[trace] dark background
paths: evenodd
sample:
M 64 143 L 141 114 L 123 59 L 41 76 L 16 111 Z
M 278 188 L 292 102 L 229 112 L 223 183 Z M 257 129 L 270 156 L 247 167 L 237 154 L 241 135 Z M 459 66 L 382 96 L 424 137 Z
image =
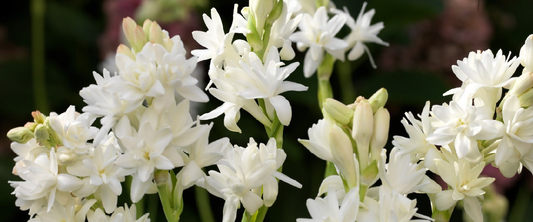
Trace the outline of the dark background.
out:
M 488 1 L 466 0 L 375 0 L 368 3 L 367 10 L 375 7 L 376 11 L 372 24 L 383 20 L 385 27 L 379 35 L 383 40 L 390 43 L 390 48 L 367 43 L 378 65 L 378 69 L 372 69 L 366 55 L 357 61 L 340 65 L 339 68 L 348 68 L 352 73 L 354 92 L 347 94 L 335 87 L 340 82 L 334 73 L 332 80 L 335 98 L 351 104 L 357 95 L 368 97 L 381 87 L 387 88 L 390 96 L 387 107 L 391 114 L 391 135 L 406 135 L 400 122 L 404 112 L 419 113 L 425 101 L 430 100 L 434 104 L 450 100 L 441 96 L 443 92 L 460 84 L 449 67 L 472 51 L 490 49 L 495 51 L 501 48 L 506 55 L 510 50 L 513 56 L 517 55 L 527 36 L 533 32 L 531 14 L 532 0 L 496 0 Z M 70 105 L 75 105 L 78 112 L 85 105 L 78 93 L 80 89 L 93 83 L 92 71 L 102 72 L 99 66 L 106 54 L 115 50 L 119 41 L 118 26 L 123 16 L 133 16 L 142 0 L 45 0 L 46 10 L 44 18 L 44 36 L 35 36 L 44 39 L 45 78 L 47 107 L 37 107 L 34 96 L 32 77 L 32 41 L 30 1 L 10 1 L 10 6 L 0 7 L 0 112 L 0 129 L 3 136 L 10 129 L 32 120 L 30 113 L 35 110 L 62 112 Z M 305 204 L 306 199 L 315 197 L 323 176 L 325 164 L 306 150 L 296 139 L 307 139 L 307 129 L 322 116 L 317 108 L 316 78 L 304 79 L 301 67 L 288 79 L 309 86 L 309 92 L 291 92 L 284 94 L 291 102 L 293 110 L 293 118 L 290 126 L 285 128 L 284 148 L 288 156 L 283 168 L 284 173 L 300 182 L 304 187 L 300 190 L 280 182 L 278 200 L 268 212 L 266 221 L 293 221 L 297 218 L 309 217 Z M 214 6 L 220 12 L 227 27 L 230 23 L 234 1 L 214 0 L 202 7 L 179 9 L 185 11 L 178 20 L 160 22 L 172 34 L 180 34 L 190 49 L 200 48 L 191 41 L 190 30 L 206 30 L 200 16 Z M 9 194 L 13 189 L 7 184 L 7 180 L 19 180 L 11 172 L 15 155 L 10 148 L 8 138 L 0 137 L 0 173 L 0 207 L 3 221 L 22 221 L 27 219 L 27 212 L 22 212 L 14 205 L 15 197 Z M 525 169 L 522 176 L 499 184 L 502 193 L 508 197 L 514 221 L 529 221 L 525 213 L 532 209 L 529 172 Z M 223 126 L 222 117 L 217 118 L 211 136 L 213 140 L 227 136 L 234 143 L 245 147 L 249 137 L 253 137 L 259 142 L 267 142 L 263 127 L 243 111 L 239 124 L 242 134 L 228 132 Z M 186 206 L 181 221 L 198 221 L 192 188 L 185 195 Z M 335 0 L 337 7 L 346 6 L 355 18 L 364 1 L 347 0 Z M 212 197 L 213 210 L 217 220 L 221 219 L 223 200 Z M 417 195 L 421 214 L 430 215 L 427 198 Z M 205 113 L 222 103 L 211 97 L 211 102 L 200 106 L 200 113 Z M 456 210 L 453 221 L 460 220 L 460 210 Z M 303 53 L 299 53 L 295 61 L 303 61 Z M 240 6 L 247 5 L 247 1 L 237 1 Z M 162 211 L 156 221 L 163 221 Z M 188 0 L 175 0 L 186 5 Z

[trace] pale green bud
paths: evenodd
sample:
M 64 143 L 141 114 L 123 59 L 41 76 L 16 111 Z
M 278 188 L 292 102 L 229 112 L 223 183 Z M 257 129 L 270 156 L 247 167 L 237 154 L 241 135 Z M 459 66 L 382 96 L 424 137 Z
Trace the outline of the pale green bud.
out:
M 342 125 L 348 125 L 351 121 L 353 117 L 354 113 L 354 111 L 342 103 L 334 99 L 328 98 L 327 98 L 324 103 L 324 107 L 323 108 L 326 113 L 334 120 Z
M 34 122 L 40 124 L 44 123 L 44 122 L 46 118 L 46 116 L 39 111 L 38 110 L 31 113 L 31 114 L 34 119 Z
M 356 105 L 354 114 L 353 118 L 352 137 L 356 141 L 359 157 L 360 162 L 362 167 L 364 167 L 368 164 L 369 152 L 370 147 L 369 146 L 370 142 L 373 132 L 374 120 L 373 115 L 372 108 L 367 100 L 363 99 Z
M 386 89 L 385 88 L 381 88 L 372 95 L 368 100 L 371 106 L 374 113 L 381 107 L 384 107 L 388 99 L 388 93 Z
M 254 17 L 255 21 L 254 22 L 257 32 L 262 35 L 267 16 L 269 15 L 273 8 L 276 2 L 276 0 L 250 0 L 249 4 L 250 6 L 251 17 Z
M 154 179 L 157 185 L 162 185 L 166 184 L 169 180 L 170 176 L 168 171 L 166 170 L 156 170 L 154 174 Z
M 164 45 L 164 41 L 163 36 L 162 29 L 157 22 L 153 21 L 150 28 L 149 41 L 153 43 L 157 43 L 163 45 Z
M 510 94 L 518 96 L 524 93 L 533 87 L 533 72 L 526 72 L 521 75 L 510 88 L 508 94 Z
M 33 122 L 28 122 L 23 126 L 33 132 L 37 126 L 38 125 L 40 124 Z
M 255 21 L 254 16 L 250 16 L 248 22 L 247 26 L 250 31 L 251 32 L 246 34 L 247 41 L 253 49 L 255 51 L 261 50 L 263 48 L 263 44 L 262 39 L 258 32 L 258 31 L 255 26 Z
M 361 178 L 361 183 L 366 185 L 370 186 L 376 182 L 378 178 L 379 170 L 378 165 L 376 160 L 374 160 L 362 171 Z
M 380 107 L 374 115 L 374 123 L 373 132 L 370 144 L 371 148 L 371 154 L 372 160 L 379 160 L 381 151 L 386 144 L 388 139 L 389 132 L 390 118 L 390 114 L 386 108 Z
M 36 140 L 40 143 L 44 143 L 45 142 L 49 139 L 50 135 L 46 126 L 41 124 L 39 124 L 35 129 L 34 133 L 35 135 Z
M 358 183 L 357 178 L 358 172 L 354 156 L 352 143 L 348 135 L 337 125 L 333 125 L 330 132 L 330 142 L 331 150 L 333 161 L 332 161 L 339 170 L 349 188 L 355 187 Z
M 25 143 L 26 143 L 33 138 L 34 138 L 34 133 L 29 129 L 25 127 L 17 127 L 8 131 L 7 136 L 11 141 L 24 144 Z
M 136 53 L 141 51 L 144 46 L 148 41 L 148 38 L 141 26 L 136 26 L 133 32 L 133 42 L 129 42 Z
M 144 20 L 142 27 L 144 32 L 147 37 L 148 35 L 149 37 L 151 28 L 152 24 L 152 21 L 149 19 L 145 19 L 147 20 Z
M 283 11 L 284 2 L 285 1 L 281 0 L 276 3 L 276 1 L 274 1 L 275 6 L 274 7 L 269 14 L 267 18 L 267 19 L 266 23 L 271 24 L 273 24 L 281 15 Z
M 130 44 L 131 45 L 134 41 L 134 30 L 136 29 L 137 25 L 135 21 L 131 18 L 129 17 L 127 17 L 123 19 L 122 25 L 123 31 L 127 40 Z
M 136 60 L 136 56 L 133 53 L 130 48 L 129 48 L 125 45 L 124 44 L 120 44 L 117 49 L 117 54 L 122 54 L 127 56 L 133 60 Z
M 528 90 L 524 93 L 519 96 L 518 95 L 519 102 L 520 100 L 520 105 L 525 108 L 530 107 L 532 104 L 533 106 L 533 90 L 529 89 L 531 90 Z

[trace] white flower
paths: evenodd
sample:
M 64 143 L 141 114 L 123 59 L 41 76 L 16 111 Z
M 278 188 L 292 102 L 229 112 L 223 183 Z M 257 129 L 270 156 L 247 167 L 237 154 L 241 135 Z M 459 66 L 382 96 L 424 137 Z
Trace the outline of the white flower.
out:
M 519 56 L 521 61 L 522 66 L 524 67 L 523 72 L 523 73 L 528 72 L 532 72 L 533 70 L 533 34 L 527 37 L 523 46 L 521 47 Z
M 344 8 L 344 14 L 347 18 L 346 25 L 351 29 L 351 33 L 344 39 L 348 44 L 348 48 L 352 48 L 348 55 L 348 59 L 352 61 L 360 58 L 365 51 L 368 53 L 369 59 L 373 67 L 377 68 L 368 48 L 364 43 L 369 42 L 376 43 L 381 45 L 388 46 L 389 44 L 385 42 L 378 37 L 377 36 L 384 27 L 383 22 L 379 22 L 375 24 L 369 25 L 375 12 L 374 8 L 363 14 L 367 3 L 364 2 L 361 10 L 356 20 L 353 19 L 346 8 Z M 337 11 L 337 13 L 342 13 L 341 11 Z
M 529 153 L 531 149 L 531 144 L 533 144 L 533 108 L 524 109 L 521 107 L 519 99 L 516 96 L 512 95 L 505 100 L 502 111 L 503 122 L 505 125 L 505 133 L 497 148 L 495 158 L 495 162 L 499 167 L 501 172 L 507 177 L 512 177 L 515 173 L 521 169 L 520 159 Z
M 25 181 L 8 181 L 15 189 L 12 194 L 14 194 L 17 198 L 16 205 L 20 207 L 23 210 L 30 209 L 29 215 L 41 212 L 43 206 L 48 213 L 53 206 L 57 196 L 68 199 L 70 195 L 68 192 L 74 191 L 81 187 L 83 183 L 80 179 L 69 174 L 63 173 L 59 173 L 58 169 L 57 158 L 54 149 L 51 149 L 48 157 L 47 153 L 40 154 L 33 162 L 28 160 L 22 160 L 25 166 L 18 169 L 19 170 L 18 175 Z
M 44 212 L 39 214 L 34 218 L 29 220 L 29 222 L 42 222 L 57 221 L 74 222 L 81 221 L 85 221 L 87 212 L 89 211 L 91 207 L 96 201 L 95 199 L 91 199 L 84 202 L 85 203 L 81 203 L 74 205 L 75 204 L 70 204 L 63 206 L 56 201 L 53 206 L 49 212 Z
M 96 117 L 103 117 L 100 121 L 102 125 L 94 140 L 95 143 L 99 143 L 108 133 L 109 131 L 118 121 L 123 116 L 133 111 L 141 105 L 142 101 L 128 101 L 120 99 L 117 93 L 111 91 L 105 86 L 112 85 L 110 82 L 112 77 L 108 71 L 104 68 L 102 76 L 95 72 L 93 74 L 97 84 L 96 85 L 92 84 L 84 88 L 80 91 L 80 95 L 88 106 L 83 107 L 83 112 L 88 113 Z
M 266 49 L 270 49 L 272 45 L 278 48 L 282 48 L 280 51 L 280 56 L 282 60 L 292 60 L 296 54 L 292 48 L 292 43 L 289 38 L 294 32 L 301 20 L 303 15 L 298 13 L 293 19 L 293 14 L 288 11 L 288 6 L 286 2 L 284 2 L 283 11 L 279 18 L 272 24 L 269 42 Z M 297 2 L 296 0 L 292 2 Z
M 319 158 L 326 161 L 333 161 L 333 155 L 330 147 L 331 143 L 330 132 L 333 125 L 328 119 L 321 119 L 317 123 L 312 125 L 308 130 L 308 134 L 309 140 L 298 139 L 298 141 L 308 149 L 312 153 Z
M 24 167 L 24 161 L 22 160 L 34 161 L 36 157 L 43 153 L 48 153 L 49 149 L 45 147 L 40 145 L 35 139 L 30 139 L 27 143 L 23 144 L 15 142 L 12 142 L 10 146 L 14 153 L 18 155 L 13 159 L 16 163 L 13 169 L 13 174 L 18 175 L 18 168 L 23 167 Z
M 120 183 L 124 181 L 124 176 L 132 173 L 114 164 L 115 161 L 118 157 L 113 141 L 104 141 L 94 148 L 94 155 L 90 158 L 86 158 L 67 167 L 67 171 L 71 174 L 81 177 L 86 177 L 90 178 L 88 182 L 92 188 L 86 188 L 92 190 L 97 198 L 101 200 L 104 208 L 107 213 L 113 212 L 116 208 L 117 202 L 117 198 L 122 192 L 122 187 Z M 114 138 L 110 136 L 110 140 L 114 140 Z
M 435 203 L 438 210 L 443 211 L 447 210 L 455 204 L 458 200 L 463 200 L 465 209 L 466 212 L 473 221 L 483 221 L 483 215 L 481 211 L 481 204 L 479 200 L 485 192 L 481 189 L 492 183 L 496 179 L 492 178 L 478 178 L 481 172 L 485 166 L 485 162 L 481 162 L 472 167 L 471 163 L 464 159 L 459 159 L 456 161 L 450 162 L 440 159 L 434 159 L 438 173 L 441 177 L 448 185 L 450 189 L 437 193 Z
M 429 217 L 417 213 L 416 200 L 412 200 L 405 196 L 393 190 L 388 189 L 386 186 L 380 186 L 378 189 L 377 199 L 366 196 L 362 204 L 356 221 L 386 222 L 395 221 L 399 222 L 420 221 L 427 221 L 425 222 L 434 221 Z M 412 220 L 414 216 L 422 219 Z
M 316 199 L 308 199 L 306 204 L 312 219 L 305 219 L 299 218 L 295 221 L 300 222 L 320 222 L 324 221 L 335 222 L 355 222 L 357 218 L 358 214 L 360 201 L 359 198 L 359 187 L 354 187 L 346 194 L 339 206 L 339 201 L 336 192 L 328 192 L 328 195 L 324 198 L 317 197 Z
M 311 77 L 324 58 L 324 50 L 325 50 L 334 57 L 340 60 L 344 60 L 344 51 L 348 44 L 343 40 L 336 38 L 335 36 L 340 30 L 346 22 L 346 16 L 339 14 L 328 20 L 327 12 L 325 7 L 320 7 L 313 16 L 308 14 L 304 14 L 303 18 L 299 25 L 300 31 L 293 34 L 288 38 L 293 42 L 297 42 L 297 46 L 300 51 L 310 48 L 305 57 L 304 66 L 304 73 L 305 77 Z
M 227 164 L 217 164 L 220 173 L 213 170 L 209 171 L 209 177 L 199 181 L 198 185 L 204 187 L 212 194 L 221 198 L 225 199 L 223 218 L 224 222 L 231 221 L 235 221 L 237 208 L 242 204 L 248 213 L 253 214 L 264 204 L 261 198 L 261 188 L 263 185 L 264 196 L 266 200 L 265 204 L 273 203 L 274 199 L 273 196 L 277 195 L 277 189 L 272 182 L 273 177 L 280 179 L 294 186 L 301 187 L 299 183 L 276 171 L 277 168 L 283 163 L 285 155 L 275 148 L 276 141 L 272 138 L 267 145 L 261 144 L 258 147 L 254 140 L 250 138 L 250 142 L 246 148 L 237 146 L 232 150 L 228 150 L 224 158 Z
M 64 146 L 70 149 L 74 149 L 79 152 L 86 152 L 87 145 L 86 144 L 88 140 L 93 139 L 98 131 L 97 127 L 91 127 L 91 123 L 95 120 L 89 116 L 91 115 L 85 113 L 83 114 L 77 113 L 74 106 L 70 106 L 65 112 L 59 115 L 53 112 L 49 115 L 49 122 L 55 132 L 59 135 L 62 140 Z
M 383 149 L 381 154 L 382 158 L 381 158 L 379 170 L 380 170 L 380 177 L 383 183 L 383 186 L 387 186 L 388 188 L 397 192 L 401 194 L 406 195 L 416 191 L 427 185 L 423 181 L 425 177 L 426 169 L 424 168 L 419 168 L 417 163 L 412 163 L 410 155 L 403 155 L 397 148 L 393 148 L 389 155 L 389 160 L 388 164 L 385 164 L 386 156 L 386 151 L 387 150 Z
M 519 60 L 514 57 L 511 59 L 504 56 L 500 49 L 495 56 L 489 49 L 484 51 L 470 52 L 468 57 L 463 59 L 462 61 L 458 60 L 457 65 L 453 65 L 452 69 L 455 74 L 463 83 L 463 91 L 460 100 L 467 104 L 478 90 L 481 88 L 488 88 L 488 90 L 493 91 L 497 96 L 499 98 L 501 94 L 501 88 L 511 83 L 515 79 L 511 77 L 519 64 Z
M 289 102 L 285 97 L 278 95 L 288 91 L 304 91 L 308 88 L 300 84 L 289 81 L 283 81 L 300 65 L 296 62 L 284 67 L 280 67 L 285 64 L 280 62 L 280 58 L 276 48 L 272 47 L 268 52 L 264 64 L 258 56 L 254 53 L 250 52 L 245 55 L 240 63 L 240 68 L 229 67 L 225 74 L 229 80 L 234 82 L 243 86 L 243 89 L 238 91 L 239 95 L 248 100 L 259 99 L 264 99 L 267 113 L 270 119 L 274 119 L 274 111 L 282 125 L 289 125 L 292 115 L 291 107 Z
M 209 133 L 213 124 L 208 126 L 204 125 L 198 126 L 207 128 L 197 141 L 191 145 L 185 148 L 185 152 L 189 154 L 185 160 L 185 165 L 179 172 L 177 176 L 182 189 L 187 189 L 194 184 L 206 174 L 202 170 L 202 168 L 213 165 L 223 158 L 224 150 L 231 149 L 231 145 L 228 138 L 223 138 L 210 143 L 209 142 Z
M 427 136 L 433 131 L 430 125 L 429 114 L 430 103 L 427 101 L 420 116 L 420 120 L 416 119 L 412 113 L 410 112 L 405 113 L 406 117 L 402 119 L 401 123 L 402 123 L 409 136 L 408 138 L 401 136 L 393 136 L 392 144 L 399 149 L 402 153 L 415 155 L 417 159 L 423 158 L 430 148 L 435 146 L 427 141 Z
M 87 215 L 88 222 L 150 222 L 150 219 L 148 218 L 149 214 L 147 213 L 137 219 L 136 210 L 136 206 L 132 205 L 130 209 L 126 204 L 125 207 L 120 207 L 110 216 L 108 216 L 99 208 L 94 211 L 91 210 Z
M 481 154 L 478 148 L 477 140 L 486 140 L 499 138 L 502 134 L 504 125 L 500 122 L 492 119 L 493 113 L 488 106 L 483 106 L 479 107 L 473 106 L 463 107 L 453 101 L 449 105 L 443 104 L 442 106 L 436 105 L 432 107 L 432 112 L 436 120 L 432 123 L 435 130 L 426 139 L 431 143 L 437 145 L 446 145 L 453 142 L 456 151 L 459 158 L 466 158 L 472 162 L 477 162 L 481 161 Z

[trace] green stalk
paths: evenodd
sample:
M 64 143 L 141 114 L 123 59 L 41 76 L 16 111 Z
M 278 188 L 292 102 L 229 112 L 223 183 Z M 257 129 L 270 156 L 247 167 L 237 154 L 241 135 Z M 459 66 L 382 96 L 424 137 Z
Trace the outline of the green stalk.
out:
M 156 170 L 155 175 L 155 180 L 157 187 L 160 200 L 163 207 L 163 210 L 166 218 L 168 222 L 176 222 L 180 220 L 176 218 L 175 217 L 175 213 L 173 205 L 172 185 L 171 183 L 169 188 L 169 181 L 170 177 L 169 173 L 170 174 L 168 170 Z
M 328 98 L 333 98 L 333 94 L 331 85 L 330 80 L 331 75 L 333 71 L 333 66 L 336 60 L 332 55 L 328 54 L 326 54 L 322 62 L 318 68 L 317 67 L 318 89 L 318 96 L 319 108 L 322 109 L 323 107 L 323 102 Z
M 200 216 L 202 222 L 215 222 L 214 216 L 213 216 L 210 204 L 209 196 L 206 190 L 198 186 L 195 186 L 195 192 L 196 202 Z
M 354 102 L 356 98 L 356 92 L 354 87 L 352 83 L 353 83 L 352 75 L 351 70 L 351 63 L 347 61 L 345 62 L 341 62 L 337 63 L 337 71 L 339 78 L 339 82 L 341 97 L 341 101 L 345 104 L 349 104 Z
M 45 66 L 44 27 L 44 18 L 46 7 L 45 0 L 31 0 L 32 34 L 32 66 L 34 94 L 35 104 L 36 108 L 43 113 L 48 113 L 48 107 L 46 91 L 45 74 Z
M 159 203 L 159 199 L 157 195 L 149 195 L 148 198 L 148 206 L 149 217 L 151 221 L 157 221 L 157 215 L 159 206 L 158 201 Z

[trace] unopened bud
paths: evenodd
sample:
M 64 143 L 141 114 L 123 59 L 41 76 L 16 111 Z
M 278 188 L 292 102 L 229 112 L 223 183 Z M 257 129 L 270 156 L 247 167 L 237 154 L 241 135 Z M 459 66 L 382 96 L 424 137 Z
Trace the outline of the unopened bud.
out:
M 369 153 L 369 146 L 370 142 L 373 132 L 373 117 L 372 108 L 367 100 L 362 100 L 356 105 L 353 119 L 352 136 L 356 142 L 359 155 L 359 159 L 362 167 L 366 167 L 368 163 Z
M 36 140 L 41 143 L 42 143 L 48 140 L 49 138 L 49 134 L 48 129 L 43 125 L 41 124 L 36 127 L 34 132 Z
M 139 26 L 138 26 L 134 29 L 133 42 L 129 42 L 136 53 L 141 51 L 144 46 L 148 41 L 148 38 L 144 32 L 144 30 Z
M 274 8 L 271 11 L 268 15 L 266 23 L 271 24 L 273 24 L 281 15 L 283 11 L 284 3 L 284 1 L 282 0 L 276 2 L 276 0 L 273 0 L 273 4 L 275 4 Z
M 253 49 L 255 51 L 261 50 L 263 48 L 263 44 L 262 39 L 258 32 L 258 31 L 255 26 L 255 20 L 253 16 L 250 16 L 248 22 L 247 26 L 250 31 L 250 32 L 246 34 L 247 41 Z
M 342 103 L 334 99 L 328 98 L 327 98 L 324 103 L 323 108 L 328 115 L 334 120 L 339 123 L 343 125 L 348 125 L 351 121 L 353 117 L 354 113 L 354 111 Z
M 256 29 L 260 35 L 263 33 L 263 29 L 266 21 L 267 16 L 269 15 L 273 8 L 275 3 L 276 3 L 276 0 L 250 0 L 249 4 L 250 6 L 251 17 L 254 17 L 255 21 L 254 22 Z
M 124 44 L 120 44 L 117 49 L 117 54 L 122 54 L 127 56 L 133 60 L 136 60 L 136 56 L 133 53 L 130 48 L 129 48 L 125 45 Z
M 45 122 L 46 116 L 39 111 L 38 110 L 31 113 L 31 114 L 34 119 L 34 122 L 37 123 L 41 124 Z
M 158 186 L 161 185 L 166 185 L 166 184 L 169 180 L 170 176 L 168 171 L 166 170 L 156 170 L 154 174 L 154 178 L 155 182 Z
M 522 94 L 533 87 L 533 72 L 525 72 L 527 73 L 523 73 L 515 82 L 511 87 L 508 93 L 509 94 L 515 95 L 518 96 Z
M 390 118 L 390 114 L 386 108 L 379 108 L 374 115 L 374 125 L 373 132 L 370 144 L 371 148 L 371 156 L 373 160 L 379 159 L 381 151 L 387 143 L 389 132 Z
M 388 99 L 388 93 L 386 89 L 385 88 L 381 88 L 372 95 L 368 100 L 372 108 L 374 114 L 380 107 L 384 107 Z
M 525 41 L 524 45 L 522 46 L 519 54 L 521 61 L 522 66 L 524 66 L 524 68 L 523 72 L 529 72 L 533 71 L 533 34 L 529 35 Z
M 28 122 L 23 126 L 33 132 L 37 126 L 38 125 L 40 124 L 33 122 Z
M 384 107 L 387 102 L 388 98 L 389 98 L 389 94 L 385 88 L 381 88 L 372 95 L 368 101 L 372 107 L 372 112 L 376 113 L 375 112 L 381 107 Z
M 129 17 L 127 17 L 123 19 L 122 25 L 123 31 L 126 37 L 126 38 L 130 44 L 134 42 L 134 31 L 137 26 L 136 22 L 132 19 Z
M 150 34 L 151 27 L 153 23 L 152 22 L 151 20 L 147 19 L 143 22 L 143 23 L 142 27 L 144 32 L 146 36 L 149 36 Z
M 528 90 L 519 96 L 518 97 L 518 98 L 520 102 L 521 107 L 526 108 L 531 106 L 532 104 L 533 106 L 533 90 L 531 89 L 529 90 Z
M 163 36 L 162 30 L 158 23 L 154 21 L 151 26 L 150 31 L 149 37 L 149 41 L 153 43 L 157 43 L 163 45 L 164 45 Z
M 349 188 L 357 187 L 357 177 L 358 173 L 356 169 L 353 149 L 352 143 L 348 135 L 337 125 L 333 125 L 330 132 L 330 142 L 331 150 L 333 161 L 332 161 L 339 170 L 341 174 L 344 178 Z
M 361 179 L 361 183 L 369 186 L 373 184 L 377 181 L 378 177 L 379 171 L 378 165 L 376 160 L 373 160 L 362 172 Z
M 29 129 L 25 127 L 17 127 L 8 131 L 7 136 L 11 141 L 24 144 L 25 143 L 27 143 L 30 139 L 34 138 L 34 133 Z

